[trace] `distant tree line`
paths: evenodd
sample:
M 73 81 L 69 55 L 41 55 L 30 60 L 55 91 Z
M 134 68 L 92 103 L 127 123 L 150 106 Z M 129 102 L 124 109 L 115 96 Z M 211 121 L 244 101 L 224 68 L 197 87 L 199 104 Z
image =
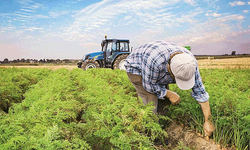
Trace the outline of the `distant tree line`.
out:
M 40 60 L 34 59 L 23 59 L 25 58 L 20 59 L 8 60 L 10 59 L 6 58 L 2 61 L 0 61 L 0 63 L 4 64 L 5 62 L 5 64 L 8 63 L 52 63 L 56 64 L 67 63 L 73 63 L 78 61 L 79 60 L 65 59 L 61 59 L 63 60 L 57 59 L 38 59 Z

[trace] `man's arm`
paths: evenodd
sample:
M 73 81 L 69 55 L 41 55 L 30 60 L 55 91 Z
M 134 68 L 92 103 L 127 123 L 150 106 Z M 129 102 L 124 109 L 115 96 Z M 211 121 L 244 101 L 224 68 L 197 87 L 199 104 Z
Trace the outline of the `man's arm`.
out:
M 214 130 L 214 126 L 211 119 L 211 111 L 209 103 L 209 101 L 205 101 L 207 102 L 199 102 L 200 105 L 203 112 L 204 117 L 205 121 L 203 127 L 205 135 L 206 136 L 210 136 Z
M 205 88 L 202 82 L 202 80 L 199 71 L 198 66 L 197 69 L 195 76 L 195 80 L 196 79 L 194 87 L 191 89 L 193 90 L 192 97 L 194 97 L 199 103 L 203 112 L 204 117 L 205 121 L 203 127 L 205 135 L 209 137 L 212 133 L 214 129 L 215 129 L 211 119 L 211 111 L 209 103 L 209 95 L 205 90 Z

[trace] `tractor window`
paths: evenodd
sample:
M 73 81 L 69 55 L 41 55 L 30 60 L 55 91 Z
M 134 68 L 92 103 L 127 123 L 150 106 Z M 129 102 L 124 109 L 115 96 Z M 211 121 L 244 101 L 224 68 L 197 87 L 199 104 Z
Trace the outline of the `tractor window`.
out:
M 109 42 L 107 46 L 106 55 L 106 57 L 109 57 L 111 53 L 112 47 L 112 42 Z
M 112 42 L 112 51 L 116 51 L 116 43 L 114 42 Z
M 128 48 L 128 43 L 126 42 L 120 42 L 120 51 L 129 51 Z
M 119 51 L 120 45 L 120 43 L 118 41 L 117 44 L 116 50 Z
M 111 61 L 112 58 L 115 53 L 113 52 L 117 51 L 117 49 L 116 42 L 108 42 L 106 53 L 106 59 L 109 61 Z

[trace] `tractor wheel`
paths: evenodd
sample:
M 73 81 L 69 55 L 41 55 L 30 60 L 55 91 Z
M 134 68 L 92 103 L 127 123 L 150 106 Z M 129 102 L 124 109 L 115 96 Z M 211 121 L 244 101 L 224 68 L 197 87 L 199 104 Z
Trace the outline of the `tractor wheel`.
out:
M 100 66 L 98 62 L 94 60 L 90 59 L 92 60 L 86 60 L 86 61 L 82 63 L 82 67 L 81 67 L 85 72 L 87 69 L 94 68 L 100 68 Z
M 128 54 L 124 54 L 119 56 L 118 57 L 115 61 L 113 65 L 114 70 L 115 69 L 126 70 L 124 64 L 125 66 L 126 57 L 127 59 Z
M 78 68 L 81 68 L 82 64 L 82 62 L 78 62 L 77 65 Z

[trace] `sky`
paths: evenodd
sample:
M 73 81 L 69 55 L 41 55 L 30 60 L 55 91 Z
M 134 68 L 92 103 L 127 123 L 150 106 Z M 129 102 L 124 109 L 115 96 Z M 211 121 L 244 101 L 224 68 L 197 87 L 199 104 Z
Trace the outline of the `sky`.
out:
M 230 0 L 0 0 L 0 62 L 7 58 L 11 60 L 24 58 L 27 59 L 81 59 L 84 54 L 92 52 L 101 51 L 101 42 L 106 34 L 109 38 L 126 39 L 130 39 L 130 46 L 134 48 L 138 47 L 143 44 L 152 42 L 158 40 L 170 41 L 183 46 L 191 46 L 191 52 L 195 55 L 216 55 L 231 54 L 232 51 L 236 51 L 236 54 L 250 53 L 250 0 L 242 0 L 238 1 Z

